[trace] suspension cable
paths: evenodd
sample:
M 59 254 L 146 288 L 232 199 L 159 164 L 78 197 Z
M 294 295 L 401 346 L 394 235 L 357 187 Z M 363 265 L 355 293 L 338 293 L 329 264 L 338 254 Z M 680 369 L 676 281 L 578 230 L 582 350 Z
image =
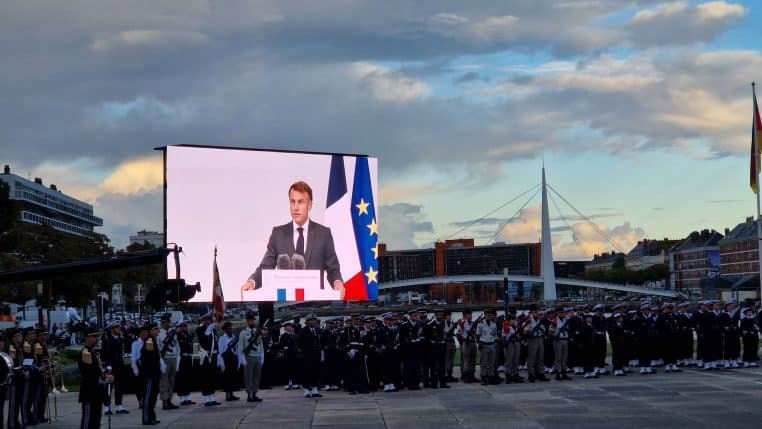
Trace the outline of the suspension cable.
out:
M 454 233 L 448 236 L 447 239 L 450 239 L 457 236 L 464 231 L 476 224 L 480 222 L 489 216 L 495 213 L 532 191 L 541 185 L 537 184 L 518 195 L 509 201 L 501 205 L 497 208 L 493 210 L 481 217 L 471 222 Z
M 492 238 L 491 242 L 495 242 L 497 237 L 505 226 L 515 221 L 517 217 L 521 214 L 526 207 L 535 197 L 540 191 L 542 187 L 539 187 L 525 202 L 517 211 L 514 215 L 505 222 L 500 225 L 499 226 L 496 232 Z

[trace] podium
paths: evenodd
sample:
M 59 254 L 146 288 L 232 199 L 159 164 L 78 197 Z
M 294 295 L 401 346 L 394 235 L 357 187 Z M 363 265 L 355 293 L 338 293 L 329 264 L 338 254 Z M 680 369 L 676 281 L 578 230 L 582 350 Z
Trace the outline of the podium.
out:
M 339 291 L 335 291 L 327 281 L 323 281 L 322 277 L 324 273 L 320 270 L 298 270 L 262 269 L 262 287 L 248 294 L 247 299 L 258 301 L 292 302 L 307 301 L 337 301 L 342 299 Z M 324 285 L 322 289 L 320 284 Z

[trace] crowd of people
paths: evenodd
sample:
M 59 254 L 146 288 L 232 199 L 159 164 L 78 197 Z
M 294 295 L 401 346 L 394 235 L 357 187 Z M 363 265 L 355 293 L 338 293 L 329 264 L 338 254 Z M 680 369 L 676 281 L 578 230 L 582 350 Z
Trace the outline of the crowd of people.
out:
M 401 389 L 448 388 L 452 382 L 491 384 L 571 380 L 575 374 L 587 379 L 610 373 L 619 377 L 635 371 L 643 375 L 653 374 L 658 366 L 670 374 L 690 365 L 704 370 L 758 366 L 760 312 L 751 307 L 738 309 L 736 302 L 701 301 L 694 309 L 691 303 L 653 305 L 646 303 L 629 311 L 624 304 L 615 305 L 607 314 L 603 305 L 540 309 L 535 306 L 520 314 L 513 308 L 499 318 L 494 310 L 486 310 L 476 319 L 469 310 L 456 322 L 448 311 L 436 309 L 432 317 L 426 309 L 372 316 L 353 315 L 320 321 L 315 315 L 307 316 L 304 325 L 298 320 L 259 322 L 255 312 L 246 313 L 246 326 L 235 330 L 232 322 L 216 323 L 213 312 L 202 316 L 199 325 L 192 330 L 187 320 L 172 326 L 168 315 L 162 318 L 160 325 L 147 323 L 126 334 L 120 322 L 109 324 L 103 338 L 95 328 L 85 331 L 85 344 L 78 358 L 81 377 L 82 428 L 97 427 L 102 413 L 128 414 L 123 399 L 127 379 L 138 380 L 137 394 L 143 425 L 157 424 L 155 409 L 158 398 L 166 411 L 197 403 L 190 397 L 195 385 L 200 385 L 202 406 L 216 407 L 215 390 L 220 385 L 227 401 L 240 400 L 235 394 L 243 383 L 247 402 L 261 402 L 258 391 L 282 386 L 287 390 L 300 389 L 305 398 L 320 398 L 325 391 L 343 390 L 349 394 L 361 394 L 373 391 L 395 392 Z M 12 383 L 7 395 L 12 402 L 9 427 L 43 421 L 44 399 L 34 381 L 21 379 Z M 27 330 L 12 333 L 9 349 L 19 365 L 29 358 L 43 370 L 44 331 Z M 460 372 L 453 371 L 459 352 Z M 172 402 L 176 394 L 180 404 Z

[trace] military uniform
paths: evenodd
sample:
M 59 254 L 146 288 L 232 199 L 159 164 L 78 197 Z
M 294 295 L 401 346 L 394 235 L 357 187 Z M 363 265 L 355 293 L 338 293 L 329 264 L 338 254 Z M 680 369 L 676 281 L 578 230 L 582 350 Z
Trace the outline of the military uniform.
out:
M 45 416 L 48 393 L 48 387 L 44 380 L 49 377 L 49 353 L 45 342 L 41 340 L 41 336 L 47 337 L 47 330 L 38 328 L 37 333 L 38 338 L 33 347 L 34 353 L 35 365 L 39 370 L 39 380 L 35 391 L 34 404 L 34 411 L 36 422 L 45 422 L 48 420 Z
M 237 386 L 238 380 L 238 369 L 242 362 L 242 357 L 239 356 L 237 346 L 239 337 L 232 333 L 232 322 L 225 322 L 223 325 L 223 333 L 218 339 L 218 344 L 217 365 L 222 374 L 223 388 L 226 394 L 226 401 L 231 401 L 240 400 L 233 393 Z
M 451 320 L 451 314 L 448 310 L 446 314 L 445 325 L 446 339 L 445 346 L 445 371 L 448 382 L 454 382 L 458 380 L 453 375 L 454 365 L 454 361 L 456 350 L 456 345 L 455 332 L 458 327 L 456 323 Z
M 176 328 L 178 330 L 177 337 L 177 344 L 179 351 L 179 363 L 175 378 L 175 390 L 180 400 L 180 405 L 192 405 L 196 403 L 190 399 L 190 394 L 192 386 L 193 360 L 193 334 L 184 330 L 188 323 L 187 321 L 181 321 Z
M 444 311 L 439 309 L 435 311 L 436 317 L 425 325 L 424 336 L 426 340 L 427 356 L 429 360 L 428 368 L 429 372 L 427 377 L 431 388 L 449 388 L 446 381 L 445 360 L 445 349 L 446 335 L 444 317 Z
M 177 340 L 177 330 L 170 328 L 166 329 L 162 327 L 156 339 L 156 343 L 159 348 L 160 355 L 166 366 L 166 370 L 162 373 L 160 381 L 160 397 L 162 401 L 162 409 L 167 410 L 180 408 L 171 402 L 175 389 L 176 375 L 179 368 L 179 356 L 180 352 Z M 171 317 L 167 314 L 162 317 L 162 323 L 169 323 Z
M 556 371 L 556 380 L 571 380 L 567 373 L 568 369 L 568 362 L 569 340 L 570 336 L 569 329 L 569 324 L 571 317 L 566 318 L 566 312 L 559 314 L 555 321 L 555 325 L 551 324 L 552 339 L 552 343 L 554 350 L 554 356 L 555 358 L 554 367 Z
M 607 350 L 607 340 L 606 336 L 607 326 L 607 321 L 604 315 L 604 306 L 601 304 L 597 304 L 593 309 L 594 313 L 592 322 L 594 329 L 594 357 L 595 371 L 600 374 L 606 374 L 607 372 L 605 359 Z
M 758 354 L 759 342 L 759 327 L 751 309 L 743 311 L 744 316 L 740 320 L 739 326 L 740 328 L 743 344 L 743 367 L 757 367 L 759 358 Z
M 126 350 L 126 341 L 122 334 L 117 335 L 113 333 L 113 329 L 120 326 L 117 321 L 107 326 L 108 332 L 102 340 L 101 356 L 104 363 L 112 368 L 112 373 L 114 377 L 113 389 L 114 399 L 117 414 L 125 414 L 129 412 L 123 405 L 123 395 L 125 387 L 129 378 L 129 373 L 124 363 L 124 354 Z M 111 412 L 110 408 L 110 404 L 104 404 L 106 413 Z M 105 400 L 109 401 L 109 397 Z
M 596 332 L 593 323 L 593 313 L 587 313 L 584 317 L 584 322 L 579 329 L 579 344 L 582 351 L 582 362 L 584 374 L 584 378 L 595 378 L 599 375 L 595 370 L 596 359 L 595 338 Z
M 345 355 L 345 366 L 346 370 L 344 380 L 344 388 L 351 394 L 364 393 L 368 393 L 368 382 L 364 352 L 365 345 L 362 341 L 361 329 L 359 325 L 354 324 L 359 316 L 353 316 L 353 323 L 342 330 L 339 341 L 340 348 Z
M 624 315 L 620 313 L 615 313 L 612 317 L 613 321 L 608 328 L 610 341 L 612 348 L 612 366 L 615 376 L 622 376 L 626 375 L 624 369 L 627 357 L 626 350 L 626 333 L 627 329 L 624 322 Z
M 286 382 L 285 387 L 287 391 L 293 388 L 298 388 L 299 383 L 297 377 L 298 366 L 299 362 L 298 355 L 297 334 L 294 332 L 284 332 L 280 337 L 278 343 L 278 366 L 281 374 L 285 376 Z M 291 322 L 287 322 L 282 326 L 293 326 Z
M 341 369 L 343 362 L 342 356 L 339 350 L 338 342 L 340 331 L 336 327 L 336 318 L 327 322 L 326 328 L 322 330 L 321 337 L 321 344 L 324 354 L 325 360 L 322 374 L 323 378 L 324 390 L 327 391 L 338 390 L 341 383 Z
M 478 325 L 475 321 L 463 319 L 458 323 L 457 338 L 460 344 L 461 360 L 461 379 L 465 382 L 469 383 L 475 381 L 475 371 L 477 352 L 477 348 L 475 332 Z M 470 314 L 470 312 L 463 315 Z
M 403 350 L 403 355 L 404 381 L 405 387 L 411 390 L 418 390 L 421 377 L 421 360 L 423 344 L 423 326 L 418 320 L 410 319 L 400 325 L 400 339 Z
M 520 352 L 520 334 L 515 325 L 515 317 L 509 314 L 503 322 L 501 337 L 504 350 L 505 360 L 505 374 L 506 384 L 515 383 L 523 383 L 524 379 L 520 376 L 518 372 Z
M 500 381 L 496 373 L 497 343 L 498 338 L 497 327 L 497 322 L 489 320 L 485 318 L 477 327 L 476 332 L 476 336 L 479 345 L 480 355 L 481 382 L 485 385 L 490 383 L 494 384 Z M 484 315 L 494 315 L 494 310 L 485 310 Z
M 394 323 L 394 314 L 387 313 L 383 315 L 384 320 L 384 324 L 379 330 L 379 342 L 381 346 L 381 368 L 382 372 L 381 376 L 385 392 L 392 392 L 397 391 L 398 387 L 401 386 L 400 379 L 400 367 L 401 363 L 400 354 L 400 342 L 399 329 Z
M 86 344 L 79 353 L 77 361 L 80 374 L 80 388 L 78 396 L 78 400 L 81 405 L 82 414 L 81 419 L 81 429 L 96 429 L 100 428 L 101 413 L 101 407 L 107 394 L 105 393 L 106 383 L 101 365 L 100 357 L 94 350 L 94 346 Z M 86 336 L 98 336 L 97 331 L 93 328 L 89 328 L 86 332 Z
M 144 328 L 140 328 L 149 331 L 149 335 L 143 340 L 137 358 L 137 362 L 140 379 L 144 382 L 144 388 L 142 398 L 142 425 L 154 425 L 158 423 L 155 412 L 155 407 L 159 391 L 159 386 L 161 374 L 165 371 L 164 363 L 161 358 L 157 343 L 156 338 L 150 334 L 150 331 L 158 328 L 155 324 L 151 324 Z
M 24 375 L 23 389 L 21 401 L 21 419 L 23 425 L 36 425 L 37 422 L 36 415 L 33 409 L 35 402 L 36 392 L 42 381 L 39 369 L 36 364 L 34 349 L 35 338 L 35 331 L 33 327 L 23 328 L 22 333 L 25 338 L 22 344 L 23 370 Z
M 217 356 L 219 351 L 217 341 L 216 323 L 211 323 L 212 317 L 212 313 L 208 313 L 202 317 L 202 323 L 211 322 L 207 324 L 203 324 L 196 328 L 196 338 L 198 342 L 200 351 L 200 365 L 199 372 L 202 396 L 204 397 L 204 406 L 210 406 L 221 405 L 214 398 L 215 386 L 217 382 Z
M 739 368 L 738 361 L 740 357 L 740 343 L 739 318 L 738 309 L 732 308 L 721 313 L 719 317 L 719 322 L 722 329 L 723 343 L 723 366 L 726 368 Z M 726 307 L 731 306 L 733 303 L 727 303 Z
M 244 362 L 244 379 L 247 395 L 247 402 L 260 402 L 261 400 L 257 395 L 261 378 L 261 372 L 264 359 L 264 354 L 261 331 L 254 321 L 256 317 L 250 312 L 247 316 L 248 326 L 239 333 L 238 348 L 238 354 Z
M 21 420 L 23 406 L 24 390 L 24 386 L 26 382 L 26 378 L 23 371 L 15 371 L 8 389 L 8 429 L 23 428 Z M 11 339 L 8 352 L 13 362 L 13 367 L 17 368 L 22 366 L 24 359 L 22 353 L 22 347 L 23 341 L 21 331 L 17 329 L 12 331 L 10 335 Z
M 547 333 L 547 329 L 544 323 L 538 317 L 530 317 L 523 328 L 523 333 L 527 339 L 527 368 L 529 381 L 534 382 L 535 380 L 548 381 L 544 374 L 543 367 L 543 350 L 544 346 L 543 341 Z
M 322 377 L 322 364 L 325 360 L 325 356 L 321 342 L 322 336 L 321 329 L 317 325 L 318 319 L 314 316 L 308 316 L 307 320 L 308 326 L 303 327 L 297 337 L 297 345 L 301 351 L 301 362 L 298 364 L 302 371 L 301 378 L 305 398 L 322 396 L 319 392 L 318 388 Z

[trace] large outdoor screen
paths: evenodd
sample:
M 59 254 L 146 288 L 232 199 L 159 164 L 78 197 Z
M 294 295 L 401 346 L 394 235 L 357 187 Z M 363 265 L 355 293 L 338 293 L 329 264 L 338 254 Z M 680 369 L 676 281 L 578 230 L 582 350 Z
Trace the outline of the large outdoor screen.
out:
M 216 260 L 225 301 L 285 301 L 376 300 L 378 293 L 378 277 L 377 160 L 366 156 L 305 153 L 192 146 L 170 146 L 165 149 L 166 199 L 166 241 L 183 247 L 181 259 L 182 277 L 189 283 L 201 282 L 202 290 L 192 301 L 211 301 L 213 288 L 213 266 L 216 247 Z M 168 258 L 168 276 L 174 277 L 174 263 Z

